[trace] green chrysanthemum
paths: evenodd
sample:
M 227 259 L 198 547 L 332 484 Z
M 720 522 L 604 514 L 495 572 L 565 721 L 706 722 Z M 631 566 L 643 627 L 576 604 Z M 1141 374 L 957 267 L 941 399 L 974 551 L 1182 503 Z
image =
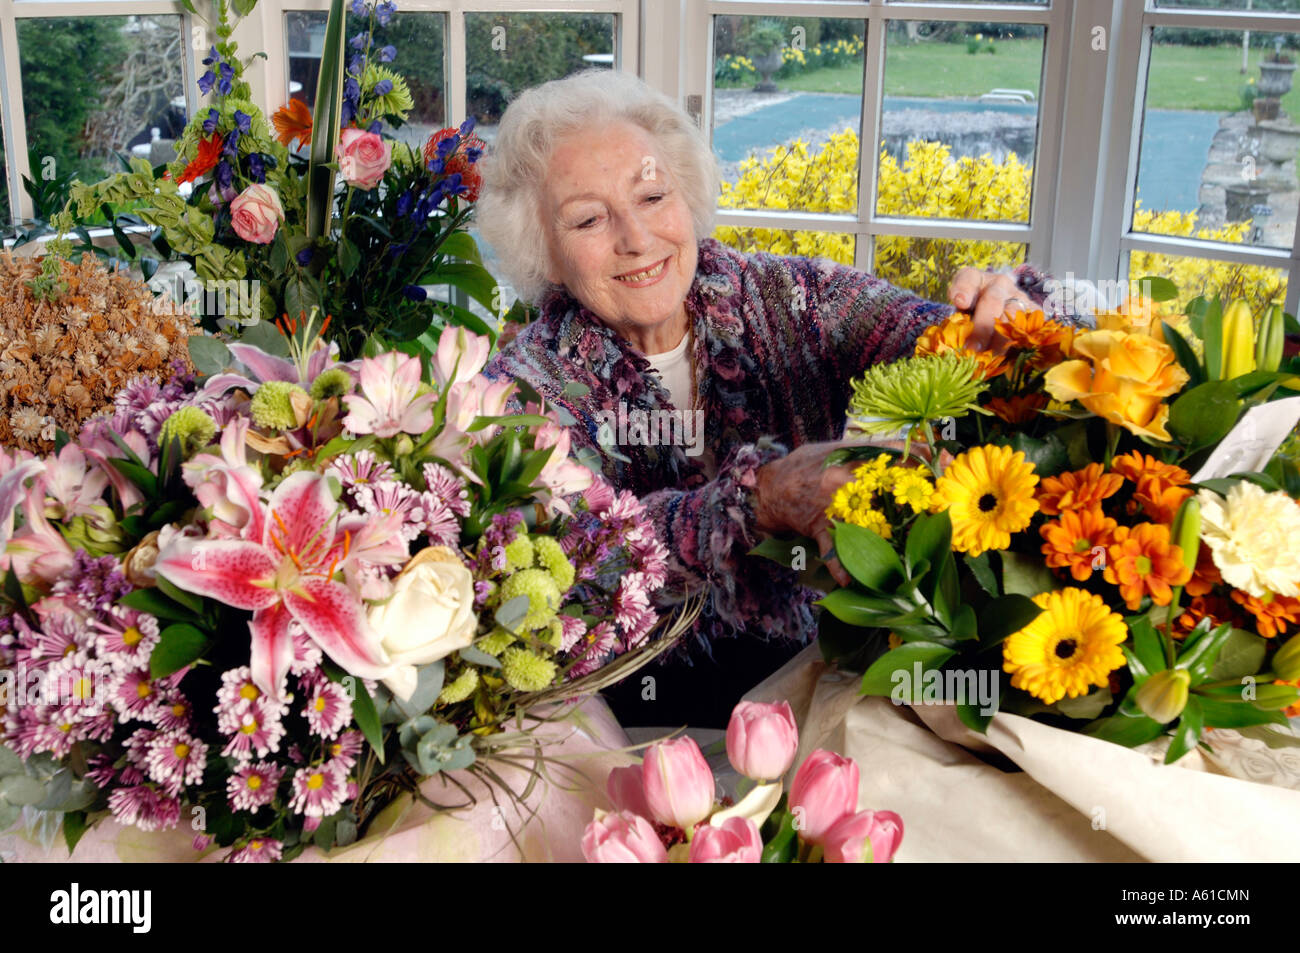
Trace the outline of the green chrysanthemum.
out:
M 557 667 L 554 663 L 522 648 L 509 648 L 502 657 L 503 674 L 507 682 L 514 688 L 521 691 L 540 691 L 550 686 L 555 679 Z
M 558 541 L 550 536 L 536 536 L 533 540 L 538 563 L 550 573 L 561 592 L 567 591 L 574 583 L 575 575 L 575 568 L 564 552 Z
M 315 400 L 324 400 L 334 397 L 341 397 L 351 392 L 352 388 L 352 380 L 349 374 L 341 368 L 335 367 L 324 371 L 313 381 L 309 394 Z
M 501 584 L 501 600 L 503 604 L 520 595 L 526 595 L 529 599 L 529 611 L 518 627 L 523 631 L 533 631 L 547 625 L 556 614 L 561 602 L 561 592 L 552 576 L 545 569 L 531 568 L 516 572 Z
M 533 567 L 534 562 L 534 546 L 532 540 L 525 534 L 520 533 L 511 543 L 506 546 L 504 551 L 508 565 L 507 570 L 511 572 Z
M 516 640 L 514 635 L 502 628 L 496 628 L 488 634 L 474 643 L 474 647 L 481 650 L 494 657 L 499 655 Z
M 443 688 L 438 697 L 439 704 L 455 704 L 468 698 L 477 687 L 479 680 L 478 672 L 472 667 L 464 670 L 450 683 Z
M 364 95 L 371 97 L 371 112 L 375 115 L 385 115 L 405 121 L 414 105 L 412 96 L 405 80 L 398 74 L 384 66 L 372 63 L 366 67 L 361 83 Z M 386 93 L 376 94 L 376 86 L 387 80 L 391 87 Z
M 289 429 L 296 426 L 297 420 L 292 404 L 291 396 L 296 392 L 306 394 L 300 386 L 286 381 L 269 381 L 262 384 L 253 396 L 250 405 L 250 412 L 254 420 L 259 426 L 274 429 Z
M 988 385 L 978 378 L 978 365 L 974 357 L 951 353 L 915 357 L 874 365 L 852 383 L 853 393 L 849 406 L 850 428 L 868 434 L 893 433 L 903 429 L 911 430 L 937 420 L 961 417 L 972 411 L 987 413 L 975 402 Z
M 548 624 L 546 628 L 538 633 L 538 638 L 547 646 L 557 651 L 559 650 L 562 644 L 563 636 L 563 625 L 558 617 L 551 620 Z
M 179 409 L 169 416 L 162 425 L 159 436 L 160 445 L 164 445 L 173 438 L 179 438 L 183 457 L 187 459 L 209 444 L 216 434 L 216 424 L 212 417 L 198 407 L 187 406 Z

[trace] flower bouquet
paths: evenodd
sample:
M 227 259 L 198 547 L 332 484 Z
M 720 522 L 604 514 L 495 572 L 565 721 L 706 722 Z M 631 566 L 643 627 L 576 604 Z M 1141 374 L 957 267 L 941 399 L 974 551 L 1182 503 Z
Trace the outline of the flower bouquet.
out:
M 740 702 L 733 711 L 726 734 L 725 751 L 734 770 L 742 776 L 740 801 L 716 801 L 717 782 L 698 744 L 687 735 L 649 745 L 640 766 L 616 767 L 607 778 L 607 793 L 616 811 L 597 810 L 582 838 L 582 853 L 589 862 L 787 863 L 791 862 L 890 863 L 903 837 L 902 819 L 892 811 L 858 811 L 859 767 L 854 761 L 825 750 L 814 750 L 797 769 L 787 797 L 780 779 L 791 769 L 799 746 L 797 727 L 789 703 Z
M 691 618 L 659 619 L 647 596 L 662 583 L 665 554 L 638 502 L 567 458 L 567 431 L 534 393 L 480 375 L 490 342 L 459 328 L 445 329 L 423 376 L 421 361 L 396 351 L 341 364 L 313 321 L 284 323 L 276 354 L 241 342 L 229 345 L 229 371 L 201 380 L 179 373 L 165 387 L 141 376 L 117 395 L 114 413 L 89 419 L 74 441 L 60 431 L 55 454 L 0 453 L 0 545 L 3 549 L 0 685 L 5 691 L 0 753 L 0 830 L 24 813 L 54 812 L 69 848 L 101 818 L 152 832 L 188 823 L 198 831 L 196 848 L 227 847 L 229 860 L 290 860 L 311 844 L 327 849 L 356 841 L 383 807 L 409 795 L 431 805 L 430 777 L 456 787 L 459 771 L 495 782 L 497 764 L 527 765 L 535 783 L 547 760 L 533 731 L 566 715 L 562 702 L 597 690 L 663 651 Z
M 1121 745 L 1136 746 L 1167 736 L 1166 763 L 1215 740 L 1211 730 L 1229 728 L 1273 740 L 1297 701 L 1300 640 L 1286 634 L 1300 622 L 1300 448 L 1291 433 L 1300 413 L 1300 359 L 1282 360 L 1285 316 L 1276 307 L 1257 321 L 1244 304 L 1197 299 L 1180 318 L 1152 321 L 1150 303 L 1099 316 L 1098 329 L 1071 329 L 1030 311 L 999 321 L 999 349 L 968 349 L 972 319 L 960 313 L 921 335 L 913 358 L 870 369 L 855 385 L 849 429 L 868 434 L 897 433 L 928 448 L 928 467 L 907 465 L 898 451 L 866 446 L 836 457 L 857 467 L 830 507 L 835 555 L 855 582 L 825 595 L 821 644 L 826 657 L 863 672 L 861 692 L 911 704 L 950 703 L 969 730 L 985 732 L 997 711 L 1009 711 Z M 791 564 L 791 541 L 768 540 L 758 552 Z
M 203 60 L 199 88 L 207 98 L 176 142 L 177 160 L 154 169 L 137 157 L 126 171 L 94 184 L 74 183 L 67 208 L 50 222 L 60 235 L 50 246 L 53 253 L 94 252 L 139 266 L 145 280 L 168 290 L 157 270 L 162 261 L 184 261 L 198 278 L 171 295 L 193 312 L 208 332 L 266 323 L 262 334 L 249 340 L 264 346 L 273 336 L 269 324 L 282 315 L 303 322 L 315 308 L 334 318 L 329 333 L 347 359 L 400 345 L 410 353 L 431 352 L 441 326 L 466 326 L 492 338 L 496 331 L 466 307 L 430 298 L 424 286 L 451 285 L 495 314 L 504 311 L 496 282 L 483 267 L 476 244 L 465 228 L 482 182 L 475 166 L 485 144 L 472 133 L 473 121 L 434 133 L 420 149 L 392 137 L 414 107 L 408 85 L 391 66 L 399 51 L 375 38 L 395 15 L 394 3 L 354 0 L 350 7 L 352 36 L 345 40 L 347 13 L 341 0 L 330 6 L 314 115 L 301 100 L 292 99 L 268 119 L 254 102 L 244 73 L 256 57 L 242 57 L 232 36 L 235 26 L 256 7 L 219 3 L 209 28 L 216 40 Z M 111 225 L 119 247 L 113 252 L 94 246 L 86 225 L 102 215 Z M 131 228 L 148 235 L 148 246 L 134 242 Z

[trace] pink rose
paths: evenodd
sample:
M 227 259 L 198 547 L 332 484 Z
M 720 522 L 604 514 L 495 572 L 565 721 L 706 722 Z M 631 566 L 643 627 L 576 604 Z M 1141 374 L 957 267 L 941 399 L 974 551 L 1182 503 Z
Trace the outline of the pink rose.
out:
M 743 776 L 760 781 L 770 781 L 782 777 L 792 764 L 798 747 L 798 732 L 788 701 L 774 704 L 747 702 L 740 702 L 733 711 L 726 733 L 726 748 L 731 765 Z
M 859 784 L 859 769 L 855 762 L 829 751 L 818 749 L 805 760 L 796 773 L 789 792 L 789 806 L 796 816 L 797 830 L 804 841 L 815 844 L 822 844 L 827 831 L 844 816 L 853 814 L 856 810 Z
M 827 831 L 824 841 L 824 858 L 826 863 L 860 863 L 864 862 L 887 863 L 891 861 L 903 837 L 903 822 L 895 812 L 866 810 L 843 817 Z
M 717 826 L 709 824 L 703 825 L 696 831 L 690 844 L 689 863 L 760 863 L 763 845 L 758 828 L 751 819 L 744 817 L 731 817 Z
M 590 863 L 668 863 L 667 853 L 649 821 L 644 818 L 627 812 L 617 813 L 608 813 L 597 811 L 594 819 L 586 827 L 581 842 L 581 849 L 586 860 Z
M 630 813 L 649 818 L 652 814 L 645 797 L 641 766 L 633 765 L 613 769 L 608 777 L 606 786 L 607 792 L 616 810 Z
M 661 823 L 686 831 L 709 816 L 714 806 L 715 780 L 696 742 L 687 736 L 652 745 L 647 749 L 642 767 L 645 798 L 655 819 Z
M 349 185 L 364 189 L 371 189 L 377 186 L 391 163 L 391 142 L 385 142 L 378 134 L 351 127 L 342 130 L 336 152 L 339 164 L 340 173 Z
M 272 241 L 284 217 L 284 210 L 275 191 L 263 184 L 251 184 L 231 202 L 232 226 L 237 235 L 244 240 L 252 243 L 267 244 Z

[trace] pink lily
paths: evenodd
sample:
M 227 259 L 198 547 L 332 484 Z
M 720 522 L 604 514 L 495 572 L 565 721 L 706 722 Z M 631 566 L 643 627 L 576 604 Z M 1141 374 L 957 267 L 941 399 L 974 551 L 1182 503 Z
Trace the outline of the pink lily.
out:
M 399 433 L 422 434 L 433 426 L 432 406 L 437 396 L 432 392 L 421 393 L 421 365 L 419 359 L 396 352 L 390 352 L 375 358 L 364 358 L 361 363 L 360 386 L 363 396 L 348 396 L 345 400 L 349 412 L 343 421 L 344 426 L 355 434 L 374 434 L 380 437 L 392 437 Z
M 17 463 L 0 477 L 0 555 L 13 532 L 14 516 L 18 503 L 25 495 L 24 481 L 42 473 L 45 467 L 41 460 L 32 458 Z M 4 459 L 4 454 L 0 451 L 0 459 Z
M 76 516 L 96 516 L 92 507 L 103 502 L 101 498 L 108 485 L 108 477 L 98 468 L 88 468 L 86 456 L 75 443 L 67 443 L 57 455 L 48 458 L 46 465 L 46 492 L 53 502 L 47 505 L 47 515 L 57 519 L 70 519 Z
M 432 364 L 433 377 L 440 391 L 450 385 L 468 382 L 478 374 L 485 365 L 491 348 L 491 343 L 487 337 L 475 334 L 463 328 L 447 326 L 441 334 Z
M 44 515 L 45 491 L 45 480 L 41 477 L 25 493 L 23 500 L 24 526 L 10 537 L 5 552 L 10 559 L 10 565 L 21 582 L 30 584 L 41 583 L 52 584 L 60 575 L 74 564 L 73 551 L 62 535 Z M 21 490 L 22 478 L 18 478 L 18 484 Z
M 591 469 L 569 458 L 571 436 L 569 430 L 553 421 L 535 429 L 534 449 L 554 448 L 533 484 L 549 491 L 550 498 L 546 508 L 571 515 L 571 509 L 563 497 L 585 491 L 592 484 L 594 476 Z
M 280 698 L 286 674 L 295 654 L 289 622 L 297 621 L 312 640 L 349 674 L 364 678 L 380 678 L 387 674 L 388 660 L 366 620 L 365 607 L 346 585 L 334 580 L 336 570 L 348 561 L 353 530 L 361 524 L 355 520 L 341 521 L 324 476 L 302 471 L 284 480 L 273 493 L 264 513 L 260 506 L 253 516 L 252 531 L 245 540 L 178 540 L 159 556 L 154 569 L 182 589 L 255 613 L 249 625 L 252 636 L 250 669 L 254 683 L 269 695 Z
M 260 494 L 262 479 L 260 472 L 247 464 L 245 437 L 250 425 L 248 418 L 236 417 L 223 431 L 221 441 L 221 457 L 208 453 L 200 453 L 183 465 L 183 479 L 194 491 L 196 498 L 210 514 L 209 535 L 226 538 L 250 538 L 254 514 L 261 512 Z M 260 522 L 256 529 L 260 538 Z

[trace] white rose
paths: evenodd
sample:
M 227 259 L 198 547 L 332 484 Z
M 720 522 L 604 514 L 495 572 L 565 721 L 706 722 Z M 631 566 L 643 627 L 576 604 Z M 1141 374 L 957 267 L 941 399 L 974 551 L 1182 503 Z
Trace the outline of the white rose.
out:
M 470 644 L 477 631 L 477 618 L 473 610 L 474 592 L 472 575 L 451 550 L 444 547 L 429 547 L 413 557 L 393 581 L 393 596 L 385 602 L 368 609 L 368 622 L 394 667 L 382 681 L 402 700 L 409 700 L 417 685 L 417 666 L 428 664 Z

